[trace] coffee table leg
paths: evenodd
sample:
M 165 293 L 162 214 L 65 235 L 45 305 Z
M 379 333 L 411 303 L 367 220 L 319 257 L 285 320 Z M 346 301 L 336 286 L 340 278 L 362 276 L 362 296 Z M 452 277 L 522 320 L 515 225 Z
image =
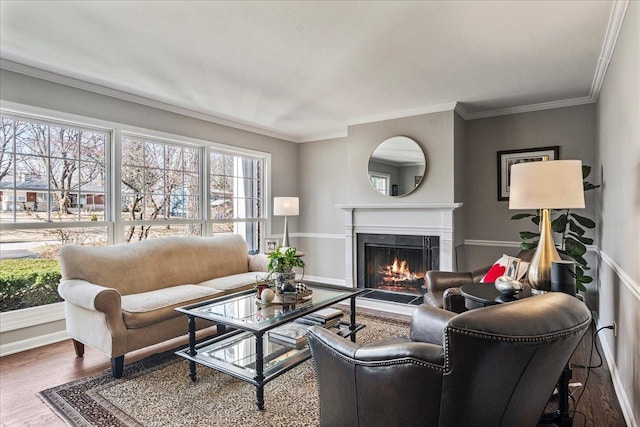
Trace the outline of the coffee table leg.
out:
M 258 384 L 256 387 L 256 403 L 260 411 L 264 409 L 264 386 L 263 382 L 264 378 L 263 371 L 264 367 L 263 342 L 263 333 L 255 333 L 256 341 L 256 374 L 255 379 Z
M 189 336 L 189 352 L 190 356 L 194 357 L 197 355 L 196 346 L 196 331 L 195 316 L 188 316 Z M 190 377 L 193 382 L 195 382 L 197 378 L 196 375 L 196 362 L 192 360 L 189 361 L 190 373 Z

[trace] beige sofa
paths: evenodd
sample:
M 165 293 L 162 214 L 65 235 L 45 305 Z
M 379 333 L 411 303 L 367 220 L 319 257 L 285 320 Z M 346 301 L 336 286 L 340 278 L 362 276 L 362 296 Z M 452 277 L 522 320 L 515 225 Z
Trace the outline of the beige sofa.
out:
M 240 235 L 226 235 L 214 237 L 168 237 L 126 244 L 98 247 L 68 245 L 59 250 L 62 276 L 58 291 L 65 301 L 66 324 L 68 335 L 72 337 L 77 357 L 83 357 L 85 344 L 104 352 L 111 357 L 113 377 L 119 378 L 123 375 L 124 355 L 129 352 L 188 333 L 188 323 L 185 316 L 175 311 L 175 308 L 251 288 L 262 271 L 266 271 L 268 260 L 265 255 L 248 255 L 247 246 Z M 197 324 L 199 329 L 213 325 L 202 321 Z

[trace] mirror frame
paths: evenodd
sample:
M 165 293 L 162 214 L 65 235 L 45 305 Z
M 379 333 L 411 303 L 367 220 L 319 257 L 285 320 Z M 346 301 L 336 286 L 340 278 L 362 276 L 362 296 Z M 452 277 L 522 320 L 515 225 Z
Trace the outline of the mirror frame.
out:
M 428 163 L 426 154 L 422 146 L 414 139 L 403 135 L 398 135 L 386 139 L 378 144 L 370 154 L 367 165 L 367 178 L 371 187 L 379 194 L 393 198 L 406 196 L 413 193 L 424 182 L 427 172 Z M 413 146 L 417 148 L 422 156 L 423 170 L 422 175 L 414 175 L 414 177 L 420 176 L 420 181 L 408 191 L 401 194 L 393 194 L 393 189 L 389 188 L 389 194 L 385 194 L 375 187 L 371 179 L 372 170 L 371 172 L 369 164 L 373 159 L 375 162 L 374 156 L 375 152 L 380 149 L 383 144 L 387 143 L 387 145 L 394 140 L 401 140 L 402 143 L 406 144 L 411 142 Z M 389 186 L 391 187 L 398 184 L 392 184 L 389 180 Z M 380 175 L 388 175 L 389 174 L 380 173 Z M 417 150 L 413 150 L 416 154 L 417 154 Z M 395 160 L 389 160 L 392 162 Z

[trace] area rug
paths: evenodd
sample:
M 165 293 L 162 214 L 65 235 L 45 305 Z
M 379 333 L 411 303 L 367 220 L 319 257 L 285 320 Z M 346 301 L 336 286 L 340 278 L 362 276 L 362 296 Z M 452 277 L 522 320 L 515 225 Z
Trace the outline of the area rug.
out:
M 265 410 L 259 411 L 255 403 L 255 386 L 203 366 L 197 368 L 198 379 L 195 383 L 190 380 L 188 362 L 168 351 L 125 366 L 125 377 L 114 380 L 109 370 L 95 376 L 75 381 L 40 392 L 40 397 L 52 407 L 61 417 L 73 426 L 241 426 L 317 426 L 319 422 L 319 408 L 317 384 L 312 358 L 265 385 Z M 405 321 L 366 314 L 357 315 L 357 321 L 367 326 L 357 334 L 357 343 L 362 344 L 376 342 L 387 337 L 409 335 L 409 325 Z

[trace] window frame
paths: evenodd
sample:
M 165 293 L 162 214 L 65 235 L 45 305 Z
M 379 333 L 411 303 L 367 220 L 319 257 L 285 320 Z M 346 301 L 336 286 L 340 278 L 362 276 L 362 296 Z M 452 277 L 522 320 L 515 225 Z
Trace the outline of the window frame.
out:
M 121 219 L 121 208 L 122 134 L 165 142 L 174 145 L 197 147 L 201 150 L 199 174 L 200 188 L 200 219 L 177 219 L 171 223 L 182 224 L 201 224 L 201 236 L 212 236 L 213 224 L 218 221 L 239 223 L 252 222 L 262 223 L 258 244 L 262 249 L 265 239 L 270 239 L 271 221 L 270 209 L 271 187 L 271 154 L 263 151 L 153 130 L 36 107 L 0 100 L 0 114 L 15 120 L 30 121 L 55 126 L 97 131 L 105 133 L 104 184 L 105 203 L 103 220 L 95 221 L 26 222 L 1 222 L 0 229 L 4 231 L 21 230 L 36 230 L 56 228 L 72 229 L 103 228 L 107 245 L 124 243 L 125 237 L 124 231 L 127 224 Z M 262 164 L 261 187 L 261 209 L 259 218 L 232 218 L 221 220 L 216 220 L 210 217 L 209 164 L 210 151 L 224 152 L 229 155 L 260 160 Z M 59 305 L 63 303 L 53 303 L 20 310 L 38 309 L 54 305 Z M 156 225 L 157 221 L 145 221 L 146 225 Z M 10 311 L 1 314 L 14 313 Z

